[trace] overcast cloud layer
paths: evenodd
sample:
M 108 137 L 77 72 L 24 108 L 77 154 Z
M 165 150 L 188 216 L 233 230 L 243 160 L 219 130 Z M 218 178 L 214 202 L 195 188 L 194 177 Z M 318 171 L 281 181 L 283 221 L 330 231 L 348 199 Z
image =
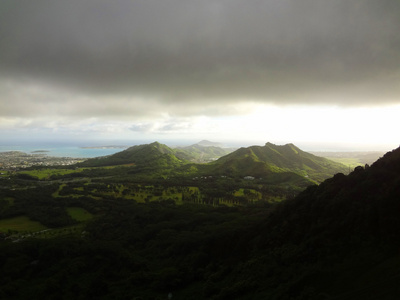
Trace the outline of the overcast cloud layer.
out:
M 400 104 L 400 1 L 394 0 L 211 0 L 137 0 L 22 1 L 2 0 L 0 4 L 0 129 L 21 128 L 43 128 L 58 130 L 116 130 L 120 125 L 133 132 L 147 132 L 156 129 L 161 132 L 189 131 L 196 126 L 211 125 L 204 120 L 196 125 L 189 118 L 238 115 L 252 109 L 244 103 L 284 105 L 327 105 L 341 107 L 365 107 Z

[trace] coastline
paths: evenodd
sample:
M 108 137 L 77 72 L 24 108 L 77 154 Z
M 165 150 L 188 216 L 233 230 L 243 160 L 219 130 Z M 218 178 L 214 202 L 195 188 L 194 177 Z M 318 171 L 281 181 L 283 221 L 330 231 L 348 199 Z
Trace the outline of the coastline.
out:
M 68 146 L 18 146 L 0 146 L 0 152 L 9 152 L 16 151 L 23 152 L 27 154 L 36 155 L 45 155 L 51 157 L 60 157 L 83 158 L 91 158 L 105 156 L 109 155 L 114 154 L 123 150 L 128 147 L 121 148 L 119 147 L 90 147 Z
M 92 146 L 78 147 L 81 149 L 124 149 L 129 148 L 129 146 L 121 145 L 112 145 L 108 146 Z

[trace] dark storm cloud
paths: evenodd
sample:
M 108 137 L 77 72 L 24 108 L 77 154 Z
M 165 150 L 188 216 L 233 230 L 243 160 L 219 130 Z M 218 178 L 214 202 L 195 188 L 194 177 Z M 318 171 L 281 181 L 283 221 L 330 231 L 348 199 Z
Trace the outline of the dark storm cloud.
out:
M 332 103 L 340 105 L 362 105 L 397 102 L 400 95 L 400 1 L 388 0 L 286 0 L 244 1 L 239 0 L 203 1 L 152 0 L 132 1 L 101 1 L 97 0 L 63 1 L 16 1 L 2 0 L 0 6 L 0 80 L 7 80 L 16 86 L 32 79 L 42 85 L 59 86 L 73 94 L 94 97 L 102 96 L 102 102 L 113 101 L 111 96 L 125 97 L 127 105 L 149 98 L 156 102 L 154 109 L 168 111 L 200 110 L 206 114 L 208 105 L 222 104 L 249 99 L 269 103 Z M 0 89 L 2 99 L 11 98 L 9 89 Z M 33 100 L 21 97 L 20 101 L 27 108 Z M 65 99 L 54 97 L 48 103 L 65 103 Z M 127 107 L 123 105 L 118 110 L 126 112 Z M 105 115 L 110 105 L 104 104 Z M 140 114 L 144 111 L 139 109 L 133 114 Z M 90 107 L 82 107 L 81 114 Z

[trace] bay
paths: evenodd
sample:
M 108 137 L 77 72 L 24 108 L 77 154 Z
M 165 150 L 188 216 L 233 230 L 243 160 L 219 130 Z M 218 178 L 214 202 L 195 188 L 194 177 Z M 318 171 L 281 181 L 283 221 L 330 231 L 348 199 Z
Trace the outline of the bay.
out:
M 86 148 L 75 146 L 6 146 L 2 145 L 0 148 L 0 152 L 15 151 L 19 151 L 24 152 L 28 154 L 43 154 L 49 156 L 62 157 L 85 158 L 90 158 L 110 155 L 122 151 L 128 147 L 91 147 Z

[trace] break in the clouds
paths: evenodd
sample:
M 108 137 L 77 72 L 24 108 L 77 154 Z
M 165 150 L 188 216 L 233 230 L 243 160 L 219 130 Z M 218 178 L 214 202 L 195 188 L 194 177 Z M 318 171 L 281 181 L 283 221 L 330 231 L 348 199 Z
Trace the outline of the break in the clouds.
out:
M 400 103 L 400 2 L 393 0 L 211 0 L 161 0 L 123 0 L 109 1 L 97 0 L 61 1 L 45 0 L 27 1 L 1 0 L 0 7 L 0 116 L 3 124 L 33 124 L 40 121 L 43 127 L 50 117 L 60 124 L 74 120 L 123 120 L 130 123 L 127 130 L 136 132 L 156 129 L 162 131 L 189 130 L 193 124 L 184 121 L 172 124 L 169 119 L 185 116 L 220 116 L 241 115 L 244 102 L 264 105 L 331 105 L 347 107 L 392 105 Z M 151 121 L 162 120 L 157 125 Z

